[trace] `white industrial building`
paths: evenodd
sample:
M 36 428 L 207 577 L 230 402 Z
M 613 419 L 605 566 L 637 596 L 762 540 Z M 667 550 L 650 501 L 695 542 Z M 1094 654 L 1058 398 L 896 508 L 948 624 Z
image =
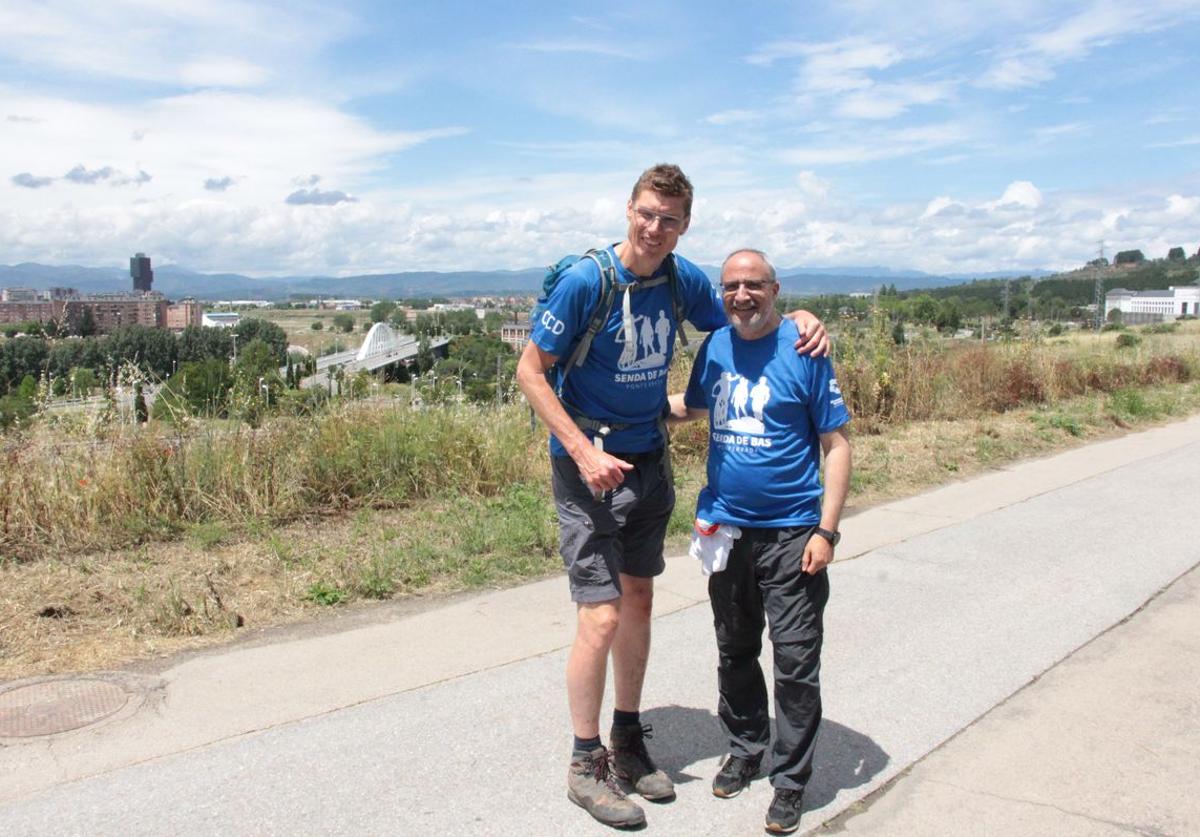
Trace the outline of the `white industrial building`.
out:
M 1200 287 L 1195 286 L 1181 287 L 1172 286 L 1165 290 L 1133 291 L 1119 287 L 1108 292 L 1105 299 L 1105 320 L 1109 318 L 1110 312 L 1120 310 L 1122 323 L 1132 325 L 1172 321 L 1182 316 L 1200 316 Z
M 231 328 L 237 325 L 240 320 L 240 314 L 233 312 L 220 312 L 208 311 L 203 313 L 202 318 L 202 325 L 206 327 L 214 327 Z

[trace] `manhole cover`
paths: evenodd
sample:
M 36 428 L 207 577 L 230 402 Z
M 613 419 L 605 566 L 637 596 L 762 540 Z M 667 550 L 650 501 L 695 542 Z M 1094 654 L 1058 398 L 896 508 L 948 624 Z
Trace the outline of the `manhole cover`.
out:
M 94 723 L 119 711 L 128 701 L 129 695 L 118 686 L 101 680 L 62 680 L 35 684 L 0 693 L 0 737 L 29 737 L 53 734 L 75 729 Z

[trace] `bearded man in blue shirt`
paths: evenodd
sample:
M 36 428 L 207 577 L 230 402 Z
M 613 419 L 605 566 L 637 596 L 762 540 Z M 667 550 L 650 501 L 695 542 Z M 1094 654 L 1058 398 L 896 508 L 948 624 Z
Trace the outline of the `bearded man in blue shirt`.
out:
M 829 359 L 797 355 L 792 349 L 794 326 L 775 311 L 779 287 L 774 268 L 761 251 L 746 249 L 729 255 L 722 269 L 721 290 L 730 325 L 711 333 L 697 354 L 686 394 L 672 397 L 672 421 L 709 417 L 708 481 L 697 500 L 697 538 L 720 538 L 720 526 L 740 528 L 723 568 L 708 576 L 718 649 L 719 717 L 729 739 L 730 755 L 713 782 L 713 794 L 723 798 L 737 796 L 757 773 L 772 738 L 765 681 L 759 662 L 764 624 L 768 622 L 775 663 L 775 737 L 769 774 L 775 792 L 765 820 L 768 831 L 785 834 L 798 828 L 803 790 L 811 774 L 814 745 L 821 718 L 819 674 L 824 610 L 829 595 L 828 566 L 839 538 L 838 526 L 850 479 L 851 451 L 846 429 L 849 417 Z M 820 478 L 821 453 L 825 456 L 824 488 Z
M 667 406 L 667 375 L 680 322 L 675 322 L 675 311 L 703 332 L 726 325 L 725 311 L 707 276 L 697 266 L 672 252 L 690 225 L 693 187 L 679 167 L 662 163 L 645 171 L 635 184 L 626 207 L 627 237 L 594 258 L 583 258 L 560 276 L 535 324 L 517 367 L 517 380 L 530 405 L 551 432 L 552 483 L 560 525 L 560 548 L 577 611 L 577 630 L 567 664 L 567 689 L 574 739 L 568 775 L 568 797 L 601 822 L 620 828 L 644 824 L 644 811 L 626 795 L 613 775 L 626 781 L 645 799 L 665 801 L 676 795 L 670 778 L 654 764 L 643 741 L 650 729 L 640 723 L 640 705 L 649 650 L 654 577 L 664 571 L 663 541 L 675 502 L 663 421 Z M 564 373 L 603 296 L 602 263 L 615 272 L 617 295 L 583 362 Z M 822 323 L 807 312 L 794 312 L 798 322 L 796 351 L 826 353 L 829 344 Z M 599 718 L 610 651 L 613 664 L 615 694 L 611 756 L 600 740 Z M 546 380 L 549 372 L 555 373 L 559 392 Z

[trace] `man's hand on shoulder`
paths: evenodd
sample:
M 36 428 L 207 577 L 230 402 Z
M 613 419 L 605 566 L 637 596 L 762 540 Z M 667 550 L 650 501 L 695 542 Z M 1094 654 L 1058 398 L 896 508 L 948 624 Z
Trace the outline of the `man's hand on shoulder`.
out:
M 784 315 L 795 323 L 800 333 L 800 338 L 795 342 L 795 347 L 798 354 L 809 354 L 814 357 L 823 357 L 829 354 L 830 344 L 828 333 L 822 321 L 809 311 L 801 309 Z

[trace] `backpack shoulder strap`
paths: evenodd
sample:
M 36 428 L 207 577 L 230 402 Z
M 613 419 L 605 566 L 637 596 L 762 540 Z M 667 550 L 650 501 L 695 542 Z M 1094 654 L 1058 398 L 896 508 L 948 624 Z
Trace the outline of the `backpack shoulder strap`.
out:
M 690 350 L 684 322 L 687 311 L 681 287 L 675 255 L 672 253 L 667 256 L 667 276 L 671 295 L 673 312 L 678 336 L 684 351 Z
M 600 274 L 600 293 L 586 330 L 563 366 L 558 378 L 557 392 L 561 396 L 562 386 L 568 373 L 576 366 L 585 362 L 594 338 L 607 320 L 611 310 L 619 281 L 617 269 L 608 248 L 590 250 L 583 256 L 590 259 L 596 264 Z

